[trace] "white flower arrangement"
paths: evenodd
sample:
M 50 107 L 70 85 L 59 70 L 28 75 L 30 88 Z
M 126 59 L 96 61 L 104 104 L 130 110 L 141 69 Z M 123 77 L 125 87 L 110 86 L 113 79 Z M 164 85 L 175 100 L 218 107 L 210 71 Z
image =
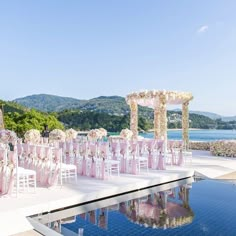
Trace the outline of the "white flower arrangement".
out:
M 101 136 L 104 137 L 108 136 L 107 135 L 107 130 L 103 128 L 99 128 L 100 133 L 101 131 Z
M 26 143 L 30 143 L 35 144 L 40 143 L 40 140 L 41 136 L 40 131 L 35 129 L 30 129 L 32 130 L 28 130 L 24 135 L 24 139 Z
M 90 130 L 87 136 L 89 141 L 95 141 L 100 138 L 100 133 L 98 129 L 94 129 Z
M 65 132 L 59 129 L 56 129 L 52 130 L 49 134 L 49 140 L 52 141 L 65 141 L 66 136 Z
M 95 140 L 101 139 L 106 136 L 107 136 L 107 132 L 104 128 L 100 128 L 98 129 L 94 129 L 90 130 L 87 136 L 88 138 L 88 140 L 93 141 L 97 141 Z
M 128 140 L 132 138 L 133 134 L 134 133 L 130 130 L 126 128 L 127 129 L 122 129 L 120 133 L 120 135 L 123 139 L 127 139 Z
M 4 143 L 5 144 L 9 143 L 13 143 L 17 141 L 17 136 L 15 132 L 10 130 L 4 129 L 2 130 L 0 130 L 0 142 Z
M 78 132 L 75 130 L 71 128 L 72 129 L 68 129 L 65 131 L 66 139 L 67 140 L 71 140 L 76 139 Z

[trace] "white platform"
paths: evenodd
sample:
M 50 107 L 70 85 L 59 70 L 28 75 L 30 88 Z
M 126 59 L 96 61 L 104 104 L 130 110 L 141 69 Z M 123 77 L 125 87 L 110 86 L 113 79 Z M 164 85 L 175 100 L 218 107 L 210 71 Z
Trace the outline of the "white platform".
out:
M 120 177 L 115 176 L 108 180 L 100 180 L 92 178 L 78 176 L 77 184 L 69 183 L 71 184 L 64 184 L 62 187 L 58 186 L 50 189 L 46 188 L 37 188 L 36 193 L 29 193 L 19 194 L 17 199 L 15 196 L 7 198 L 0 198 L 0 223 L 6 225 L 4 232 L 0 226 L 0 235 L 3 236 L 22 232 L 22 227 L 11 227 L 14 220 L 11 216 L 18 215 L 25 217 L 50 211 L 82 203 L 131 191 L 144 188 L 148 186 L 152 186 L 184 178 L 193 176 L 194 172 L 193 170 L 182 169 L 180 170 L 168 170 L 164 171 L 152 170 L 148 173 L 144 171 L 139 175 L 120 174 Z M 30 230 L 31 228 L 24 227 L 24 231 Z
M 1 236 L 14 234 L 19 232 L 26 231 L 31 229 L 30 225 L 24 224 L 26 227 L 12 227 L 13 217 L 24 217 L 51 211 L 69 206 L 119 194 L 134 190 L 165 183 L 192 176 L 195 174 L 209 178 L 216 178 L 222 175 L 228 174 L 236 171 L 236 160 L 228 158 L 216 157 L 211 156 L 209 152 L 195 151 L 192 163 L 192 165 L 187 165 L 184 167 L 168 166 L 166 171 L 151 170 L 148 174 L 145 171 L 138 175 L 121 174 L 120 177 L 114 177 L 109 180 L 100 180 L 92 178 L 83 177 L 79 176 L 77 184 L 64 184 L 62 188 L 59 186 L 51 189 L 43 188 L 37 188 L 37 193 L 31 193 L 19 194 L 18 199 L 14 196 L 7 198 L 0 198 L 0 219 L 1 225 L 5 225 L 5 228 L 0 227 L 0 234 Z

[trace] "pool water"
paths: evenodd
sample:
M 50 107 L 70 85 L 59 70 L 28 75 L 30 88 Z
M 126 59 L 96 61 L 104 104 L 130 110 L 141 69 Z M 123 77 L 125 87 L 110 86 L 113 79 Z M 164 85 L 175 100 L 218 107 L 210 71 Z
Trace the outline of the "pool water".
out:
M 78 235 L 78 230 L 83 231 L 83 235 L 110 235 L 114 236 L 135 235 L 216 235 L 236 235 L 236 187 L 234 183 L 230 182 L 217 181 L 209 180 L 193 181 L 193 178 L 179 181 L 132 193 L 76 207 L 72 212 L 77 212 L 76 216 L 72 216 L 52 222 L 50 222 L 50 226 L 56 230 L 60 229 L 60 232 L 64 235 Z

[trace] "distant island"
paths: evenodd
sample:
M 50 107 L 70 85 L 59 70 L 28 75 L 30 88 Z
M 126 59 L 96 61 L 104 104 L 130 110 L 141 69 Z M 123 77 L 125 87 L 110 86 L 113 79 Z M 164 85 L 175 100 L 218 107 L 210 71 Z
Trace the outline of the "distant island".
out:
M 130 111 L 129 107 L 126 103 L 125 98 L 118 96 L 103 96 L 87 100 L 81 100 L 77 99 L 44 94 L 38 94 L 16 99 L 13 101 L 0 101 L 0 104 L 4 104 L 4 119 L 7 128 L 14 130 L 18 133 L 22 134 L 26 130 L 32 128 L 36 128 L 42 131 L 44 123 L 48 123 L 50 129 L 55 127 L 66 128 L 72 128 L 82 130 L 87 130 L 102 127 L 111 132 L 118 132 L 124 128 L 128 128 L 129 126 L 130 119 L 129 115 Z M 196 112 L 190 111 L 189 118 L 189 124 L 190 128 L 201 129 L 236 129 L 236 117 L 222 117 L 216 114 L 207 112 Z M 145 107 L 139 107 L 139 130 L 144 132 L 153 129 L 153 110 Z M 168 129 L 181 129 L 182 121 L 182 117 L 181 110 L 173 110 L 167 111 L 168 123 Z

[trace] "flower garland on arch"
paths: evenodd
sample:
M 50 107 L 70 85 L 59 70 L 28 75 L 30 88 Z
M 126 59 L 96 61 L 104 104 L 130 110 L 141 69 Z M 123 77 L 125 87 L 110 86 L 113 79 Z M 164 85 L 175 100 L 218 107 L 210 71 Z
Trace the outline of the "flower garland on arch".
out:
M 160 96 L 165 96 L 167 104 L 180 104 L 192 100 L 193 98 L 192 94 L 189 92 L 170 91 L 162 90 L 153 90 L 147 91 L 149 90 L 145 90 L 143 91 L 137 92 L 133 92 L 130 94 L 126 96 L 126 101 L 129 105 L 133 102 L 131 101 L 136 101 L 138 105 L 146 106 L 154 108 L 156 104 L 155 103 L 159 101 Z

